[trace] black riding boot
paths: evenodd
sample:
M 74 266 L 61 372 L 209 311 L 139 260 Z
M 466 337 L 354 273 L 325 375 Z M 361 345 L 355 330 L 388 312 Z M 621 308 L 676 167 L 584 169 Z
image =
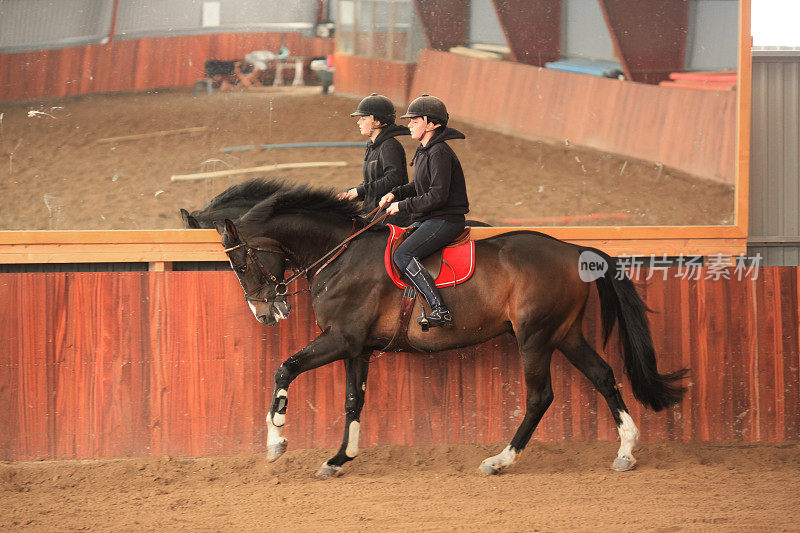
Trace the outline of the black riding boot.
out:
M 426 316 L 419 317 L 418 321 L 423 331 L 427 331 L 429 327 L 448 327 L 452 326 L 452 318 L 450 312 L 446 307 L 443 302 L 440 295 L 435 287 L 434 282 L 428 272 L 416 258 L 412 258 L 404 272 L 419 293 L 420 292 L 431 307 L 431 313 Z

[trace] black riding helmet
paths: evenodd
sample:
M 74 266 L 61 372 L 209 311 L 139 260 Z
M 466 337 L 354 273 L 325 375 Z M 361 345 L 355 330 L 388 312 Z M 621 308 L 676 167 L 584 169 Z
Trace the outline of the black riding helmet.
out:
M 441 100 L 428 94 L 424 94 L 411 102 L 405 115 L 401 116 L 400 118 L 428 117 L 428 121 L 446 126 L 449 119 L 449 115 L 445 105 Z
M 396 113 L 395 108 L 391 101 L 387 97 L 374 93 L 362 99 L 358 106 L 356 111 L 349 115 L 353 117 L 367 116 L 371 115 L 382 124 L 387 125 L 395 124 Z

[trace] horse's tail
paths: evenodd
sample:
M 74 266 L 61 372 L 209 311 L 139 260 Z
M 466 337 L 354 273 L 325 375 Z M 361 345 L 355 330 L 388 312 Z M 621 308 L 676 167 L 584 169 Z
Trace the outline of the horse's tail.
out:
M 678 403 L 687 390 L 678 382 L 689 374 L 687 368 L 663 375 L 658 372 L 647 312 L 652 312 L 641 298 L 634 283 L 622 271 L 618 271 L 616 261 L 605 253 L 593 248 L 581 248 L 599 254 L 608 264 L 608 268 L 601 278 L 596 280 L 601 310 L 601 323 L 606 344 L 616 321 L 619 321 L 619 337 L 623 350 L 625 373 L 629 376 L 634 397 L 644 405 L 658 411 Z

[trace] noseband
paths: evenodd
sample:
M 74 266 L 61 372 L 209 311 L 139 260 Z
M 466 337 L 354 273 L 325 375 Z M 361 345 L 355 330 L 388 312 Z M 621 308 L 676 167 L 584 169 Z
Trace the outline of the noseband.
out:
M 266 282 L 249 292 L 245 288 L 240 279 L 240 284 L 243 288 L 246 301 L 261 302 L 267 303 L 278 298 L 286 296 L 287 292 L 287 283 L 278 281 L 276 276 L 266 269 L 259 259 L 256 252 L 272 253 L 284 256 L 283 252 L 279 251 L 248 246 L 245 242 L 223 250 L 226 254 L 239 248 L 245 248 L 247 256 L 249 256 L 258 268 L 262 276 L 267 278 L 274 284 L 275 298 L 257 298 L 251 295 L 260 292 L 269 285 Z

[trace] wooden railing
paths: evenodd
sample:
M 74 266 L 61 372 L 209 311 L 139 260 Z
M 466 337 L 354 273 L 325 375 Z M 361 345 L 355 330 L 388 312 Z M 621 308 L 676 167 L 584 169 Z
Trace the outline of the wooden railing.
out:
M 86 231 L 0 231 L 0 263 L 78 263 L 111 262 L 225 261 L 218 234 L 212 230 L 127 230 L 111 231 L 90 230 Z M 633 226 L 629 227 L 557 227 L 535 228 L 557 238 L 582 245 L 596 247 L 612 255 L 692 255 L 711 256 L 717 254 L 737 255 L 746 253 L 746 236 L 735 226 L 661 227 Z M 505 228 L 472 228 L 472 237 L 478 239 L 525 228 L 509 227 Z

